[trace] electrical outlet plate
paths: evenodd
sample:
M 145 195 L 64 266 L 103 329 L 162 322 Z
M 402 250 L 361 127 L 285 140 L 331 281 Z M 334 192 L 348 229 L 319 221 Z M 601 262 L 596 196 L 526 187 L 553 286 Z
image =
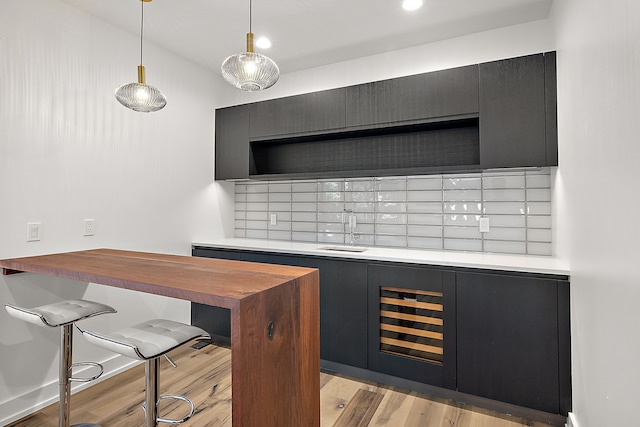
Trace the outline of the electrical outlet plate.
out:
M 277 214 L 273 213 L 271 214 L 270 215 L 270 225 L 277 225 Z
M 93 219 L 85 219 L 84 222 L 84 236 L 93 236 L 95 233 L 95 220 Z
M 486 233 L 490 232 L 490 229 L 489 218 L 485 217 L 486 218 L 480 218 L 479 221 L 479 231 L 482 233 Z

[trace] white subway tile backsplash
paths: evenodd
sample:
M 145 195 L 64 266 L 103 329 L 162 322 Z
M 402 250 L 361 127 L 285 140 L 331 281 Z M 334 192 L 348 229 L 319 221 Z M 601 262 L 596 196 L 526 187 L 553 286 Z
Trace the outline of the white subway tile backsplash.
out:
M 463 227 L 451 226 L 444 228 L 444 237 L 447 238 L 473 239 L 480 239 L 482 236 L 480 232 L 478 227 Z
M 550 174 L 540 175 L 535 175 L 531 174 L 526 176 L 526 185 L 528 189 L 537 188 L 543 188 L 547 189 L 551 187 L 551 178 Z
M 290 241 L 291 239 L 292 233 L 289 231 L 275 231 L 269 230 L 268 235 L 268 239 L 273 240 L 279 240 Z
M 523 215 L 525 212 L 525 202 L 483 202 L 483 213 L 486 215 L 497 214 L 518 215 Z
M 523 215 L 486 215 L 489 219 L 490 223 L 490 228 L 497 227 L 514 227 L 523 228 L 527 226 L 527 218 Z
M 439 250 L 443 250 L 443 242 L 442 238 L 437 238 L 415 237 L 407 237 L 407 247 L 412 248 L 420 249 Z
M 268 193 L 248 193 L 246 199 L 247 203 L 260 202 L 268 202 Z
M 482 191 L 478 189 L 479 190 L 445 190 L 443 193 L 443 199 L 445 202 L 458 201 L 482 201 Z
M 292 212 L 292 221 L 313 222 L 315 223 L 317 220 L 317 214 L 314 209 L 314 211 L 312 212 Z
M 552 220 L 550 216 L 542 215 L 529 215 L 526 220 L 526 226 L 529 228 L 541 228 L 552 229 Z
M 482 213 L 482 208 L 483 204 L 480 202 L 447 202 L 443 204 L 444 209 L 443 212 L 451 214 L 455 213 L 464 214 L 478 214 Z
M 527 240 L 531 242 L 551 242 L 552 234 L 551 229 L 527 229 Z
M 479 226 L 479 221 L 480 215 L 468 214 L 448 214 L 443 216 L 444 218 L 443 225 L 450 226 Z
M 404 202 L 407 200 L 407 196 L 406 191 L 378 191 L 376 195 L 376 199 L 378 202 L 382 202 L 399 201 Z
M 266 203 L 246 203 L 246 210 L 249 211 L 262 211 L 266 212 L 268 209 L 268 203 L 264 202 Z
M 407 236 L 426 237 L 434 237 L 443 238 L 443 226 L 418 225 L 407 225 Z
M 315 181 L 297 181 L 292 183 L 292 191 L 295 195 L 295 193 L 306 192 L 310 192 L 315 194 L 318 190 L 318 183 Z
M 483 233 L 484 240 L 495 240 L 518 241 L 527 241 L 527 236 L 526 229 L 520 228 L 496 227 L 490 227 L 490 231 L 487 233 Z
M 269 202 L 291 202 L 292 200 L 292 194 L 291 192 L 285 193 L 271 193 L 270 191 L 268 198 Z
M 262 239 L 268 239 L 268 232 L 265 228 L 265 230 L 260 230 L 246 228 L 245 238 Z
M 551 202 L 527 202 L 527 213 L 530 215 L 551 215 Z
M 499 241 L 495 241 L 485 240 L 484 245 L 484 251 L 491 252 L 499 253 L 522 254 L 526 254 L 526 242 Z
M 426 190 L 422 191 L 408 191 L 406 195 L 406 200 L 410 202 L 423 202 L 427 201 L 432 202 L 442 202 L 443 198 L 443 192 L 441 191 L 433 190 L 429 191 Z
M 407 223 L 417 225 L 432 225 L 439 226 L 443 225 L 443 214 L 432 214 L 412 213 L 407 214 Z
M 537 188 L 535 189 L 527 189 L 526 192 L 527 197 L 527 201 L 531 202 L 536 201 L 551 201 L 551 193 L 550 189 L 543 189 Z
M 408 202 L 406 207 L 408 212 L 413 213 L 424 213 L 435 214 L 443 212 L 443 206 L 442 202 Z
M 408 177 L 407 182 L 407 190 L 431 190 L 442 191 L 442 176 L 436 176 L 434 177 Z
M 453 178 L 443 178 L 443 188 L 446 190 L 456 189 L 460 190 L 475 189 L 480 190 L 482 187 L 482 181 L 481 177 L 459 177 Z
M 406 224 L 407 220 L 406 214 L 400 213 L 393 213 L 376 213 L 375 220 L 376 224 Z
M 265 211 L 248 211 L 245 216 L 247 220 L 254 220 L 267 221 L 268 217 L 268 213 Z
M 380 235 L 376 234 L 374 238 L 375 245 L 379 246 L 396 247 L 407 247 L 407 240 L 406 236 L 384 235 Z
M 374 189 L 379 192 L 382 191 L 406 191 L 407 186 L 407 182 L 406 178 L 401 179 L 395 178 L 378 178 L 375 182 Z
M 407 232 L 407 225 L 389 224 L 375 224 L 375 234 L 380 235 L 397 235 L 406 236 Z
M 269 183 L 268 186 L 268 191 L 271 193 L 286 193 L 290 194 L 291 192 L 291 183 Z
M 531 255 L 535 255 L 552 256 L 552 243 L 531 242 L 527 242 L 527 253 Z
M 295 232 L 295 231 L 291 233 L 291 240 L 295 241 L 308 242 L 316 242 L 317 240 L 317 235 L 314 230 L 314 232 Z
M 492 189 L 525 188 L 525 177 L 523 173 L 519 175 L 508 175 L 506 176 L 502 175 L 494 176 L 496 175 L 483 176 L 482 181 L 483 189 Z
M 453 239 L 445 238 L 443 242 L 443 249 L 448 250 L 462 251 L 466 251 L 481 252 L 483 249 L 483 244 L 482 240 L 457 239 Z
M 425 249 L 527 254 L 548 256 L 552 254 L 551 185 L 551 173 L 549 168 L 532 170 L 510 170 L 500 169 L 478 173 L 448 175 L 265 182 L 244 182 L 235 184 L 234 236 L 238 237 L 340 244 L 349 244 L 348 228 L 343 222 L 343 211 L 350 208 L 356 215 L 355 243 L 359 245 L 398 247 Z M 484 234 L 479 232 L 479 219 L 482 215 L 490 219 L 490 231 Z M 276 214 L 276 225 L 270 225 L 271 214 Z
M 318 208 L 318 207 L 317 203 L 313 202 L 314 203 L 306 202 L 292 202 L 292 204 L 291 208 L 292 212 L 317 212 Z
M 295 192 L 291 194 L 291 201 L 294 202 L 315 202 L 317 199 L 317 193 L 315 192 Z
M 483 200 L 487 202 L 492 201 L 525 201 L 525 194 L 526 194 L 524 189 L 484 189 L 482 195 Z
M 291 225 L 291 230 L 294 231 L 299 232 L 297 231 L 313 232 L 315 233 L 317 228 L 317 224 L 314 222 L 292 222 Z

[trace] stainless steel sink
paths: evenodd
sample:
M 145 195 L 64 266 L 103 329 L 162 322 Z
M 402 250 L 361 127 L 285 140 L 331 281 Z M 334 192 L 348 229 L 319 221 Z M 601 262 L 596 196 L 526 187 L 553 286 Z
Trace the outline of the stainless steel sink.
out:
M 325 250 L 333 251 L 350 252 L 363 252 L 367 250 L 367 248 L 351 246 L 325 246 L 327 247 L 322 247 L 318 249 Z

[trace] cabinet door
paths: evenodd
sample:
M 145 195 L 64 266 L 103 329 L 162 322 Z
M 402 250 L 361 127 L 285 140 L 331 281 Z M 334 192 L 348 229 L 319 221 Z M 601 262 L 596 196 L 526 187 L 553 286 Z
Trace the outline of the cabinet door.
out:
M 375 371 L 449 389 L 455 389 L 456 355 L 456 332 L 455 273 L 422 267 L 405 267 L 385 265 L 369 265 L 369 369 Z
M 474 114 L 478 113 L 478 66 L 474 65 L 358 85 L 347 88 L 347 126 L 362 126 L 390 124 L 407 121 L 417 121 L 425 119 Z
M 356 367 L 367 369 L 367 263 L 352 261 L 331 260 L 315 258 L 302 258 L 297 261 L 299 266 L 318 268 L 320 273 L 320 319 L 321 359 Z
M 458 328 L 457 371 L 458 391 L 557 414 L 559 410 L 559 361 L 558 282 L 554 280 L 491 274 L 457 273 L 457 324 Z
M 541 166 L 547 165 L 546 142 L 545 84 L 545 70 L 544 55 L 539 54 L 523 57 L 480 64 L 479 72 L 480 130 L 480 158 L 482 168 Z
M 335 89 L 277 99 L 250 104 L 250 131 L 249 135 L 252 140 L 256 140 L 310 134 L 322 131 L 329 131 L 345 128 L 345 88 Z
M 249 121 L 248 106 L 242 105 L 240 106 L 217 109 L 215 113 L 215 180 L 232 179 L 247 179 L 249 176 Z

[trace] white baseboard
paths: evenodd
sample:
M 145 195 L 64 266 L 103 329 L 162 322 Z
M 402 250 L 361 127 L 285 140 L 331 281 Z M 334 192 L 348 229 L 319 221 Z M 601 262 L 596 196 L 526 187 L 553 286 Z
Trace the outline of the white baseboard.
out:
M 48 406 L 58 401 L 59 391 L 58 381 L 56 380 L 29 392 L 4 402 L 0 403 L 0 422 L 0 427 L 20 419 L 30 414 Z M 91 382 L 73 382 L 71 390 L 72 394 L 91 386 L 125 371 L 141 362 L 119 355 L 115 355 L 110 359 L 101 363 L 103 364 L 104 372 L 100 378 Z M 91 368 L 74 370 L 74 374 L 81 377 L 83 371 Z M 30 405 L 25 408 L 25 404 Z
M 566 427 L 579 427 L 579 425 L 575 416 L 574 413 L 570 412 L 569 412 L 567 420 Z

